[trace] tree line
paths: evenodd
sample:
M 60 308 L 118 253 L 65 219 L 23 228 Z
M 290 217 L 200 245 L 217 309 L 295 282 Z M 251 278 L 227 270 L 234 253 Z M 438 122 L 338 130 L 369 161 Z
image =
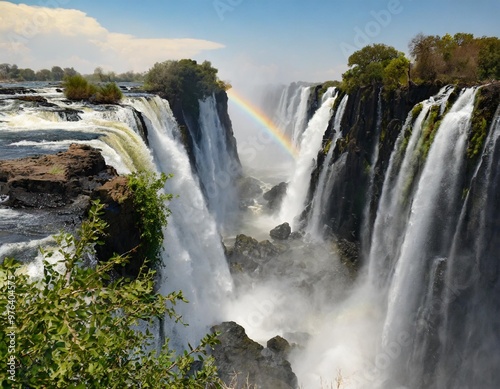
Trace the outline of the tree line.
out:
M 0 65 L 0 81 L 14 81 L 18 82 L 29 81 L 52 81 L 56 82 L 81 74 L 72 67 L 63 68 L 59 66 L 54 66 L 50 69 L 41 69 L 36 71 L 30 68 L 21 68 L 14 64 L 4 63 Z M 83 75 L 87 80 L 95 82 L 142 82 L 145 74 L 131 71 L 120 73 L 112 71 L 105 72 L 102 67 L 97 67 L 92 74 Z
M 410 59 L 393 47 L 383 44 L 375 44 L 366 46 L 352 54 L 348 59 L 349 70 L 342 75 L 342 85 L 348 92 L 359 86 L 381 83 L 389 90 L 412 83 L 418 84 L 434 82 L 471 84 L 491 81 L 500 79 L 500 39 L 496 37 L 484 37 L 476 38 L 473 34 L 463 33 L 458 33 L 452 36 L 447 34 L 443 36 L 433 35 L 425 35 L 420 33 L 409 42 L 409 49 Z

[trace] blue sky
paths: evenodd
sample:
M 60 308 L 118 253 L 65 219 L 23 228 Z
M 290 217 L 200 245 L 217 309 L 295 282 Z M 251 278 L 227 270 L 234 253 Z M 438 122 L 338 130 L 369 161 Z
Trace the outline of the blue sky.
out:
M 220 69 L 220 77 L 242 87 L 262 82 L 321 81 L 340 78 L 346 68 L 347 56 L 364 45 L 374 43 L 386 43 L 406 52 L 409 40 L 418 33 L 442 35 L 446 33 L 469 32 L 479 35 L 500 36 L 500 0 L 364 0 L 140 0 L 37 0 L 33 1 L 0 1 L 0 58 L 0 62 L 17 63 L 23 67 L 41 68 L 53 65 L 72 66 L 82 72 L 91 72 L 97 66 L 120 71 L 130 70 L 145 71 L 155 62 L 189 56 L 199 60 L 207 59 Z M 56 12 L 56 8 L 82 11 L 79 13 L 66 11 Z M 13 4 L 25 4 L 30 7 L 13 8 Z

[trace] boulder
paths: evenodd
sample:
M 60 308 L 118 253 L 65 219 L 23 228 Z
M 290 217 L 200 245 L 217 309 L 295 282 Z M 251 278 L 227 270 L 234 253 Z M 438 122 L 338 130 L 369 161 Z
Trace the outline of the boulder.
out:
M 290 225 L 286 222 L 276 227 L 270 231 L 270 235 L 273 239 L 284 240 L 288 239 L 291 233 L 291 229 Z
M 216 345 L 212 352 L 219 375 L 226 384 L 235 389 L 247 388 L 249 384 L 256 388 L 291 389 L 297 388 L 297 378 L 293 372 L 290 364 L 284 357 L 282 349 L 284 342 L 270 340 L 272 347 L 265 348 L 248 337 L 243 327 L 234 322 L 225 322 L 212 327 L 212 331 L 220 333 L 219 338 L 220 344 Z M 278 350 L 274 346 L 279 345 Z
M 258 268 L 260 264 L 264 263 L 277 256 L 281 253 L 281 249 L 267 240 L 259 242 L 255 239 L 240 233 L 236 238 L 234 247 L 227 249 L 227 255 L 231 270 L 232 271 L 248 271 L 253 272 Z
M 261 181 L 253 177 L 244 177 L 239 180 L 238 185 L 238 189 L 240 196 L 240 198 L 245 199 L 254 199 L 261 195 L 263 191 L 261 187 Z
M 268 203 L 268 208 L 272 210 L 278 210 L 281 205 L 281 203 L 286 193 L 287 188 L 288 184 L 286 182 L 282 182 L 275 186 L 268 191 L 264 193 L 263 197 Z

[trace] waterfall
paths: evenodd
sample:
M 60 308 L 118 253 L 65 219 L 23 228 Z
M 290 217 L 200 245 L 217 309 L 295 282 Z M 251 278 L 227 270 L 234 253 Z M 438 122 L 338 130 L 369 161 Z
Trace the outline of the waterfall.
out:
M 196 342 L 208 331 L 208 327 L 220 320 L 219 316 L 225 300 L 232 288 L 232 283 L 215 219 L 208 210 L 198 179 L 193 175 L 188 156 L 180 140 L 178 127 L 167 101 L 156 97 L 132 99 L 131 103 L 137 110 L 143 113 L 148 129 L 148 138 L 157 169 L 166 173 L 172 173 L 173 177 L 166 182 L 165 191 L 179 196 L 168 205 L 172 212 L 168 220 L 168 225 L 164 231 L 164 250 L 162 256 L 163 267 L 160 269 L 161 281 L 160 293 L 168 293 L 175 290 L 182 290 L 189 304 L 176 307 L 177 311 L 190 326 L 186 328 L 189 334 L 180 336 L 174 340 L 178 347 L 185 346 L 184 341 Z M 166 322 L 166 332 L 175 336 L 177 329 L 171 327 L 172 323 Z M 204 109 L 210 109 L 208 103 Z M 210 139 L 215 140 L 216 135 Z
M 475 173 L 463 204 L 447 263 L 447 269 L 443 277 L 444 287 L 441 296 L 436 296 L 434 303 L 443 319 L 439 326 L 440 358 L 436 373 L 436 387 L 496 387 L 500 379 L 497 367 L 500 362 L 500 338 L 498 330 L 500 326 L 500 309 L 497 297 L 500 293 L 498 255 L 500 244 L 500 201 L 499 197 L 500 167 L 500 105 L 489 130 L 480 162 Z
M 337 140 L 342 136 L 340 125 L 344 114 L 348 99 L 347 93 L 341 101 L 335 113 L 332 138 L 329 142 L 329 148 L 327 154 L 323 163 L 321 172 L 318 179 L 318 184 L 314 194 L 311 206 L 312 210 L 310 214 L 306 232 L 314 239 L 322 239 L 323 233 L 321 227 L 324 213 L 327 208 L 328 199 L 335 176 L 336 166 L 330 166 Z M 341 164 L 346 160 L 341 157 L 336 163 Z
M 316 157 L 321 147 L 322 138 L 332 114 L 332 107 L 337 95 L 333 96 L 336 88 L 329 88 L 325 94 L 328 94 L 326 99 L 309 122 L 302 138 L 299 155 L 296 162 L 296 168 L 288 186 L 286 195 L 283 201 L 280 211 L 280 219 L 294 225 L 293 228 L 298 227 L 293 219 L 302 212 L 308 191 L 311 173 L 314 167 Z
M 373 283 L 381 285 L 386 285 L 387 280 L 393 272 L 393 268 L 407 223 L 411 194 L 418 177 L 423 161 L 421 154 L 423 134 L 425 122 L 432 107 L 441 108 L 447 101 L 454 88 L 448 86 L 441 89 L 437 95 L 421 103 L 422 109 L 416 118 L 410 113 L 398 137 L 393 151 L 391 155 L 385 178 L 374 224 L 368 259 L 369 263 L 369 273 Z
M 428 291 L 426 280 L 436 262 L 442 261 L 448 254 L 454 226 L 457 221 L 457 209 L 460 198 L 459 190 L 464 166 L 464 158 L 476 90 L 474 87 L 464 91 L 443 119 L 431 147 L 423 170 L 411 202 L 406 228 L 401 241 L 401 245 L 388 292 L 387 303 L 387 310 L 382 339 L 383 347 L 393 343 L 400 334 L 407 333 L 413 336 L 425 314 L 426 304 Z M 395 371 L 399 371 L 408 359 L 406 354 L 395 363 Z M 423 376 L 410 368 L 410 375 L 417 379 Z
M 363 215 L 363 222 L 361 230 L 361 242 L 364 254 L 369 246 L 369 242 L 371 237 L 372 217 L 372 213 L 373 193 L 376 170 L 379 154 L 379 142 L 382 123 L 382 96 L 383 88 L 380 87 L 377 100 L 377 113 L 375 131 L 374 143 L 370 160 L 370 168 L 368 184 L 368 189 L 366 197 L 366 203 Z
M 299 146 L 301 137 L 306 127 L 308 102 L 311 90 L 311 87 L 298 85 L 293 83 L 283 89 L 278 107 L 274 117 L 274 121 L 278 128 L 291 139 L 295 147 Z
M 220 226 L 226 226 L 231 225 L 236 218 L 235 212 L 237 211 L 238 201 L 234 181 L 239 172 L 239 164 L 235 164 L 231 157 L 226 140 L 226 131 L 221 123 L 217 110 L 215 96 L 209 96 L 203 101 L 199 101 L 200 112 L 199 117 L 200 131 L 201 129 L 200 141 L 196 143 L 194 152 L 199 179 L 207 199 L 209 209 L 212 212 Z

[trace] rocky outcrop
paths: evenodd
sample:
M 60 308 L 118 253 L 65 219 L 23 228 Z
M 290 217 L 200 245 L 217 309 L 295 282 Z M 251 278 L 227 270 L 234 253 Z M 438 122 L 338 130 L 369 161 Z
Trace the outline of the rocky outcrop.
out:
M 4 205 L 17 208 L 27 207 L 36 208 L 55 208 L 62 207 L 71 203 L 80 195 L 85 195 L 89 196 L 94 189 L 117 175 L 115 169 L 106 165 L 104 159 L 99 151 L 89 146 L 72 144 L 68 150 L 57 154 L 31 157 L 14 160 L 0 161 L 0 193 L 9 197 Z
M 291 228 L 288 222 L 282 223 L 284 224 L 279 225 L 270 231 L 270 236 L 274 239 L 280 240 L 284 240 L 288 239 L 291 233 Z
M 236 237 L 235 245 L 226 252 L 231 272 L 253 272 L 261 265 L 282 253 L 282 248 L 277 246 L 266 240 L 259 242 L 252 237 L 241 234 Z
M 248 388 L 247 383 L 258 389 L 297 389 L 297 379 L 291 368 L 290 364 L 286 358 L 290 346 L 285 339 L 278 337 L 269 340 L 267 349 L 250 339 L 246 334 L 244 328 L 233 322 L 225 322 L 212 328 L 212 332 L 218 332 L 220 344 L 216 345 L 212 353 L 221 379 L 233 389 Z
M 288 184 L 286 182 L 282 182 L 272 188 L 268 191 L 264 193 L 263 197 L 268 203 L 267 205 L 269 209 L 273 210 L 278 210 L 284 197 L 285 197 Z
M 96 245 L 96 253 L 99 260 L 105 260 L 111 258 L 114 254 L 127 255 L 130 260 L 122 267 L 117 267 L 114 271 L 123 277 L 129 277 L 133 278 L 137 277 L 146 257 L 144 248 L 141 245 L 141 233 L 138 227 L 140 216 L 134 205 L 133 193 L 128 186 L 128 181 L 127 177 L 119 176 L 107 182 L 95 190 L 92 195 L 92 199 L 99 199 L 104 205 L 103 215 L 100 217 L 109 225 L 106 231 L 106 235 L 102 239 L 103 245 Z
M 99 150 L 86 145 L 72 144 L 67 151 L 55 154 L 0 161 L 0 194 L 2 198 L 2 207 L 41 209 L 52 209 L 57 215 L 71 213 L 71 228 L 78 227 L 77 222 L 81 221 L 90 207 L 90 199 L 99 199 L 104 206 L 103 220 L 108 223 L 107 235 L 102 238 L 104 244 L 96 246 L 97 257 L 101 260 L 106 260 L 116 253 L 129 255 L 128 265 L 115 270 L 122 276 L 135 277 L 144 262 L 144 251 L 140 246 L 140 232 L 137 225 L 140 216 L 134 206 L 133 195 L 128 186 L 127 177 L 119 177 L 114 168 L 107 166 Z M 59 227 L 65 229 L 69 219 L 57 217 L 65 223 Z

